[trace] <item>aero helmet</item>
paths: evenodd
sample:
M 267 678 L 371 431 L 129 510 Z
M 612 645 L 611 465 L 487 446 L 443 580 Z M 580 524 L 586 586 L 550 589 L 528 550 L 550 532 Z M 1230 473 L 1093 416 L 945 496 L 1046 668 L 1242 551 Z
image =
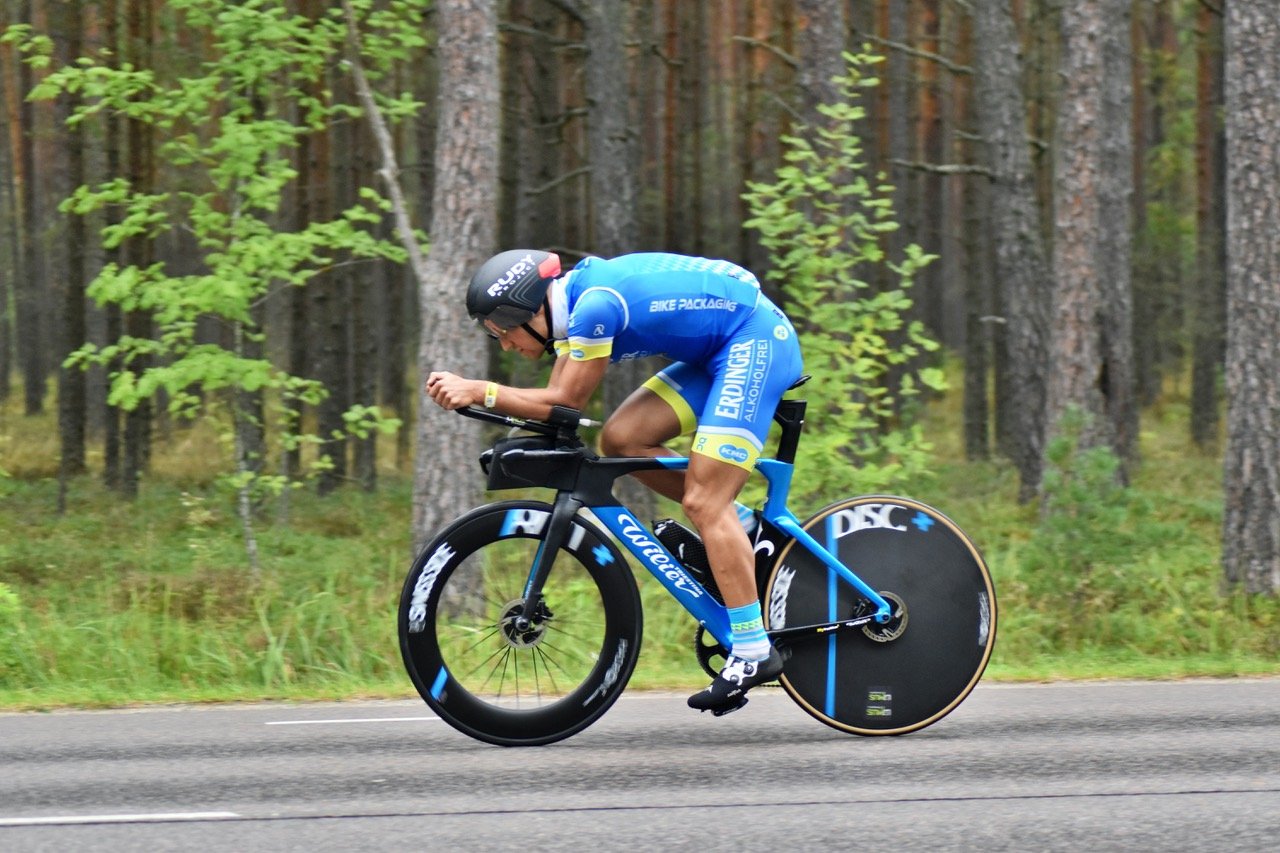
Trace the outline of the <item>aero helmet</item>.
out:
M 482 324 L 487 319 L 500 329 L 515 328 L 528 322 L 543 304 L 550 282 L 561 274 L 560 258 L 555 254 L 538 250 L 519 249 L 502 252 L 486 261 L 473 276 L 467 290 L 466 307 L 471 318 Z

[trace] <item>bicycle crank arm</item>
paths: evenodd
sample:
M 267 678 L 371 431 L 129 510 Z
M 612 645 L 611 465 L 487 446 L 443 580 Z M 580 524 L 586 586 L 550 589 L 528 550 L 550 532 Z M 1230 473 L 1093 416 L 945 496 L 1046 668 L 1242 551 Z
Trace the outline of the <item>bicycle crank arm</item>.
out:
M 875 614 L 869 614 L 848 619 L 825 623 L 818 623 L 802 626 L 765 631 L 771 641 L 789 643 L 809 639 L 815 639 L 850 630 L 861 628 L 875 621 Z

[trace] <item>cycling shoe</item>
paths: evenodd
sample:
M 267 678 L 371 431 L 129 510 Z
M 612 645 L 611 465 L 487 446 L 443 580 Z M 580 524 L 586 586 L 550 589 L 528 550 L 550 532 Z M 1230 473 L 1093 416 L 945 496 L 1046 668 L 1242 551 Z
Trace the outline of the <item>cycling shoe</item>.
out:
M 730 654 L 720 672 L 706 689 L 688 698 L 689 707 L 702 711 L 710 710 L 717 716 L 736 710 L 746 704 L 746 692 L 756 686 L 776 679 L 783 671 L 786 656 L 776 648 L 772 648 L 769 657 L 760 661 L 747 660 Z

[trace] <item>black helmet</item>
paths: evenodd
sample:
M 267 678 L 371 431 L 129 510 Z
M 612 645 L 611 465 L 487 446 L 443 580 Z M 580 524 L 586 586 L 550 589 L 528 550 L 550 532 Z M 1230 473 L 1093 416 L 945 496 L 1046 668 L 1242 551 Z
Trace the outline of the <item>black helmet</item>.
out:
M 489 320 L 500 329 L 514 328 L 528 322 L 543 304 L 550 282 L 561 274 L 560 258 L 555 254 L 538 250 L 519 249 L 502 252 L 486 261 L 473 276 L 468 287 L 466 305 L 469 315 L 479 323 Z

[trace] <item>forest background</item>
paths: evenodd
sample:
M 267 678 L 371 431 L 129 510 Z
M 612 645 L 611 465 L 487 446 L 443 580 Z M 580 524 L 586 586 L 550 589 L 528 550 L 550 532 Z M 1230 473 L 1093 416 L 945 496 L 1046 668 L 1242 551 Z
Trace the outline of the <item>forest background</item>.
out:
M 992 674 L 1008 677 L 1275 673 L 1280 645 L 1279 251 L 1276 238 L 1280 36 L 1265 2 L 1189 0 L 1009 0 L 724 0 L 703 3 L 584 0 L 273 2 L 3 0 L 0 95 L 0 703 L 28 706 L 176 698 L 407 692 L 395 649 L 393 609 L 411 548 L 484 494 L 473 462 L 489 435 L 421 403 L 418 377 L 437 366 L 517 384 L 538 382 L 540 371 L 489 352 L 463 313 L 460 290 L 475 265 L 502 247 L 532 245 L 575 258 L 651 249 L 729 258 L 757 271 L 798 320 L 818 379 L 798 487 L 813 510 L 846 489 L 900 491 L 941 505 L 983 546 L 997 579 L 1002 627 Z M 649 626 L 639 683 L 669 685 L 697 680 L 687 621 L 645 586 Z M 873 359 L 826 361 L 869 317 L 883 334 Z M 599 406 L 608 412 L 654 365 L 615 368 Z M 830 173 L 802 157 L 807 145 L 836 159 Z

